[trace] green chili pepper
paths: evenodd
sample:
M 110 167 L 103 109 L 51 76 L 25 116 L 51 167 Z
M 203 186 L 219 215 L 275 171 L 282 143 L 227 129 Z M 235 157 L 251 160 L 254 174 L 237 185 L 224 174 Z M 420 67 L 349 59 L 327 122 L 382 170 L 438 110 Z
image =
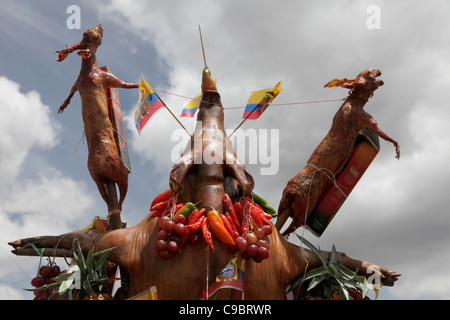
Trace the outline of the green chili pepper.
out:
M 272 217 L 276 217 L 277 215 L 277 211 L 268 204 L 267 201 L 253 192 L 252 191 L 253 200 L 266 212 L 272 215 Z
M 177 214 L 181 214 L 187 218 L 189 218 L 188 217 L 192 211 L 197 209 L 196 206 L 201 202 L 194 204 L 191 202 L 186 202 L 188 203 L 184 204 L 182 208 L 175 213 Z

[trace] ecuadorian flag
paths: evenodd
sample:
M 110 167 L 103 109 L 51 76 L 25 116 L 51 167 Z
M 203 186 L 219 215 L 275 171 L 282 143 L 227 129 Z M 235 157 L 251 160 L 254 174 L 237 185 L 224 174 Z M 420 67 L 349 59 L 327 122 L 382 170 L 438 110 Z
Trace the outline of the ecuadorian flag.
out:
M 165 106 L 164 102 L 160 98 L 148 83 L 142 78 L 141 79 L 139 87 L 140 91 L 140 97 L 137 108 L 135 114 L 135 124 L 139 134 L 143 128 L 149 120 L 161 107 Z
M 198 109 L 199 107 L 202 96 L 202 93 L 195 98 L 186 102 L 183 107 L 182 114 L 181 112 L 181 117 L 190 117 L 192 118 Z
M 227 288 L 236 289 L 234 290 L 244 291 L 245 275 L 245 261 L 242 257 L 242 254 L 239 252 L 232 257 L 230 261 L 214 280 L 210 285 L 208 289 L 208 298 L 206 295 L 206 290 L 202 290 L 202 295 L 200 299 L 205 300 L 209 298 L 220 289 Z
M 259 118 L 261 115 L 267 108 L 270 104 L 281 91 L 282 89 L 280 81 L 273 89 L 265 89 L 256 91 L 251 94 L 247 103 L 243 116 L 244 119 L 251 119 L 253 120 Z

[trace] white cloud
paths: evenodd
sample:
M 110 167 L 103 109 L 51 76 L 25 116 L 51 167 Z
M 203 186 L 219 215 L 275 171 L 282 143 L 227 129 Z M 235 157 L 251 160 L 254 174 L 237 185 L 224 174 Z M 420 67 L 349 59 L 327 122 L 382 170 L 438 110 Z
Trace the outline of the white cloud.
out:
M 37 258 L 15 257 L 9 252 L 11 248 L 7 243 L 21 238 L 43 235 L 53 235 L 80 229 L 90 222 L 92 216 L 88 211 L 93 205 L 94 201 L 92 196 L 86 193 L 86 186 L 82 183 L 67 177 L 51 166 L 45 167 L 31 176 L 24 175 L 24 165 L 43 150 L 47 151 L 57 145 L 60 140 L 56 137 L 60 127 L 52 121 L 49 112 L 49 107 L 41 102 L 39 93 L 35 91 L 21 93 L 18 84 L 5 77 L 0 77 L 0 108 L 2 112 L 0 119 L 0 178 L 1 182 L 0 191 L 0 218 L 2 231 L 0 235 L 0 277 L 2 281 L 0 285 L 1 294 L 0 299 L 21 299 L 27 295 L 13 289 L 9 281 L 20 281 L 20 277 L 26 277 L 26 286 L 33 276 L 37 263 Z
M 0 108 L 2 112 L 0 119 L 0 179 L 2 183 L 0 190 L 6 186 L 14 180 L 24 163 L 26 157 L 33 146 L 44 148 L 53 148 L 58 142 L 57 133 L 59 129 L 57 125 L 51 121 L 49 114 L 50 110 L 48 106 L 44 105 L 41 101 L 39 93 L 35 91 L 31 91 L 27 93 L 21 93 L 19 84 L 8 79 L 2 76 L 0 79 Z

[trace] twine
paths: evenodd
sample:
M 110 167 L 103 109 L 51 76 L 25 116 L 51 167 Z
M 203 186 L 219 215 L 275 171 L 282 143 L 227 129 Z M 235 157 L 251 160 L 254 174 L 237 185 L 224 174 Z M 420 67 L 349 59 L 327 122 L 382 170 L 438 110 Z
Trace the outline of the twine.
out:
M 79 145 L 83 140 L 83 146 L 84 144 L 85 128 L 88 127 L 98 127 L 103 128 L 110 129 L 120 137 L 123 143 L 127 144 L 127 142 L 125 138 L 116 130 L 112 127 L 105 125 L 84 125 L 81 137 L 75 148 L 74 154 L 76 154 Z

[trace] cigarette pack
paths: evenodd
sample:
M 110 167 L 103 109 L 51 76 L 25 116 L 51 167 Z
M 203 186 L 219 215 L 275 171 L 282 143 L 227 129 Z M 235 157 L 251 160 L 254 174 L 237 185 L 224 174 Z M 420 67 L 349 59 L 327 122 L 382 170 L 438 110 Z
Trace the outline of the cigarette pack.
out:
M 335 178 L 336 184 L 330 181 L 322 193 L 317 205 L 309 216 L 306 222 L 306 227 L 317 237 L 321 236 L 362 176 L 380 150 L 379 139 L 376 134 L 368 130 L 363 129 L 359 134 L 352 152 L 347 163 L 344 168 Z
M 118 88 L 107 88 L 106 92 L 108 104 L 109 117 L 111 121 L 114 130 L 114 134 L 117 147 L 121 158 L 127 170 L 131 173 L 131 166 L 126 137 L 120 102 Z M 104 66 L 100 69 L 106 72 L 111 72 L 107 66 Z

